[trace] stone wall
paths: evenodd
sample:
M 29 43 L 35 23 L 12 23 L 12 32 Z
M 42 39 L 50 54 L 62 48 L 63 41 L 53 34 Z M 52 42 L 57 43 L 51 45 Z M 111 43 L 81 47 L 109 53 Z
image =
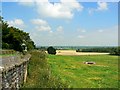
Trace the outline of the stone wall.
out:
M 3 89 L 8 88 L 12 90 L 13 89 L 19 89 L 22 84 L 26 81 L 27 71 L 27 65 L 29 62 L 30 56 L 31 58 L 30 54 L 26 54 L 28 55 L 24 55 L 24 56 L 22 59 L 20 55 L 10 56 L 2 56 L 2 58 L 0 60 L 2 63 L 2 65 L 0 65 L 0 80 L 1 78 L 0 86 L 1 88 L 0 89 Z

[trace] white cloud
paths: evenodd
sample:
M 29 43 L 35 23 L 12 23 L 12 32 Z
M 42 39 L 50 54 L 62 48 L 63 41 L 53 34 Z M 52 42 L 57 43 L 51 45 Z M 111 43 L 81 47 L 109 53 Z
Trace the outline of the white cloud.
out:
M 70 0 L 70 3 L 69 0 L 64 1 L 66 0 L 61 0 L 61 2 L 59 3 L 55 3 L 53 4 L 51 3 L 47 0 L 42 0 L 41 2 L 36 0 L 30 0 L 33 1 L 34 5 L 35 8 L 38 14 L 43 17 L 59 18 L 62 19 L 69 19 L 73 18 L 74 14 L 74 10 L 81 11 L 82 11 L 84 7 L 77 1 L 75 0 Z M 28 6 L 30 5 L 24 2 L 21 3 L 24 3 L 20 5 L 24 5 Z
M 42 46 L 46 45 L 44 46 L 51 45 L 73 45 L 78 46 L 82 45 L 86 45 L 90 46 L 89 45 L 93 46 L 97 45 L 101 46 L 100 45 L 106 46 L 104 45 L 118 45 L 118 28 L 117 26 L 113 26 L 115 27 L 103 28 L 96 30 L 85 33 L 79 34 L 80 33 L 75 34 L 74 32 L 74 35 L 69 33 L 59 34 L 61 33 L 54 32 L 51 34 L 44 32 L 35 31 L 33 30 L 34 31 L 30 33 L 31 37 L 35 42 L 38 45 L 44 45 Z M 101 33 L 97 31 L 102 30 L 105 32 L 103 33 Z
M 61 3 L 55 3 L 54 5 L 48 2 L 49 3 L 37 3 L 37 12 L 41 15 L 45 17 L 59 18 L 70 19 L 74 16 L 73 10 L 74 11 L 75 10 L 82 11 L 83 7 L 83 6 L 76 1 L 74 0 L 74 3 L 67 3 L 62 0 Z
M 93 12 L 102 11 L 108 10 L 108 6 L 107 2 L 97 2 L 97 8 L 89 8 L 88 11 L 89 14 L 92 14 Z
M 87 45 L 118 45 L 118 27 L 117 26 L 106 28 L 105 28 L 92 31 L 92 32 L 85 33 L 84 37 L 85 35 L 85 38 L 81 35 L 79 36 L 77 37 L 79 37 L 76 41 L 75 39 L 76 43 L 78 40 L 78 44 Z M 80 38 L 84 38 L 85 39 L 78 39 Z M 105 33 L 102 33 L 103 32 Z
M 51 31 L 51 27 L 49 26 L 45 26 L 39 25 L 41 26 L 36 26 L 35 29 L 39 31 Z
M 107 10 L 108 8 L 108 6 L 106 2 L 99 2 L 97 3 L 98 5 L 97 10 Z
M 24 29 L 25 27 L 24 21 L 21 19 L 16 19 L 12 20 L 8 20 L 8 24 L 11 26 L 13 26 L 17 28 Z
M 61 26 L 60 25 L 57 29 L 58 32 L 63 32 L 63 27 Z
M 47 31 L 52 32 L 51 29 L 51 28 L 47 22 L 47 21 L 40 19 L 34 19 L 30 21 L 33 22 L 31 23 L 35 25 L 35 29 L 39 31 Z
M 31 20 L 32 23 L 36 25 L 47 25 L 48 24 L 45 20 L 39 19 L 35 19 Z

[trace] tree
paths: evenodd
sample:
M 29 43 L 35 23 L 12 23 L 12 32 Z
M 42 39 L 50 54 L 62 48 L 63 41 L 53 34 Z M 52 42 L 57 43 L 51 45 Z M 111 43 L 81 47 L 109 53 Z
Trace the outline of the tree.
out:
M 12 26 L 9 26 L 9 24 L 1 19 L 2 27 L 2 48 L 5 49 L 14 49 L 14 50 L 22 52 L 23 51 L 22 44 L 25 43 L 25 46 L 26 44 L 28 50 L 31 50 L 35 48 L 34 42 L 30 39 L 29 33 L 23 32 L 25 31 L 18 29 L 20 28 L 16 28 Z
M 118 47 L 112 48 L 112 50 L 110 52 L 111 55 L 116 55 L 120 56 L 120 46 Z
M 51 46 L 47 48 L 47 52 L 50 54 L 51 54 L 55 55 L 56 53 L 56 49 Z

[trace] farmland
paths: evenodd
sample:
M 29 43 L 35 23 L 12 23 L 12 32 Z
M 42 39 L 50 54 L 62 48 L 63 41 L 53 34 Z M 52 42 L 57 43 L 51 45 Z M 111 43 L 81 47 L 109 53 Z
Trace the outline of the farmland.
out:
M 80 55 L 106 55 L 110 53 L 105 53 L 93 52 L 76 52 L 76 50 L 57 50 L 56 56 L 57 55 L 75 55 L 73 56 Z
M 30 62 L 28 66 L 28 73 L 27 82 L 23 85 L 22 89 L 29 88 L 118 88 L 118 56 L 106 55 L 101 54 L 91 55 L 57 55 L 59 54 L 55 55 L 46 54 L 43 52 L 36 52 L 36 51 L 31 53 L 32 57 L 31 56 Z M 96 63 L 94 64 L 85 64 L 86 61 L 92 61 Z
M 49 64 L 51 68 L 52 75 L 57 77 L 60 78 L 63 83 L 67 83 L 69 86 L 67 87 L 76 88 L 117 88 L 118 86 L 118 56 L 104 55 L 80 55 L 82 56 L 76 55 L 48 55 L 47 58 Z M 83 63 L 87 61 L 92 61 L 96 63 L 96 64 L 91 65 L 85 64 Z

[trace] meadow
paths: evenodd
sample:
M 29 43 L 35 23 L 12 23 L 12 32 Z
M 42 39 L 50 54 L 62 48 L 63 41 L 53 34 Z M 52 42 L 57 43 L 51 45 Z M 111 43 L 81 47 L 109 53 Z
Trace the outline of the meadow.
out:
M 71 55 L 73 56 L 53 55 L 47 55 L 47 59 L 51 69 L 52 75 L 58 77 L 64 83 L 68 84 L 68 87 L 71 88 L 118 88 L 118 56 L 106 55 L 85 55 L 77 56 Z M 83 63 L 87 61 L 92 61 L 96 63 L 96 64 L 91 65 L 85 64 Z
M 32 57 L 31 58 L 28 65 L 28 75 L 26 83 L 25 82 L 21 88 L 21 89 L 32 88 L 118 88 L 118 56 L 108 55 L 74 55 L 54 55 L 46 54 L 45 52 L 37 51 L 33 51 L 30 53 Z M 88 65 L 90 64 L 85 64 L 83 63 L 87 61 L 92 61 L 96 63 L 97 64 Z

